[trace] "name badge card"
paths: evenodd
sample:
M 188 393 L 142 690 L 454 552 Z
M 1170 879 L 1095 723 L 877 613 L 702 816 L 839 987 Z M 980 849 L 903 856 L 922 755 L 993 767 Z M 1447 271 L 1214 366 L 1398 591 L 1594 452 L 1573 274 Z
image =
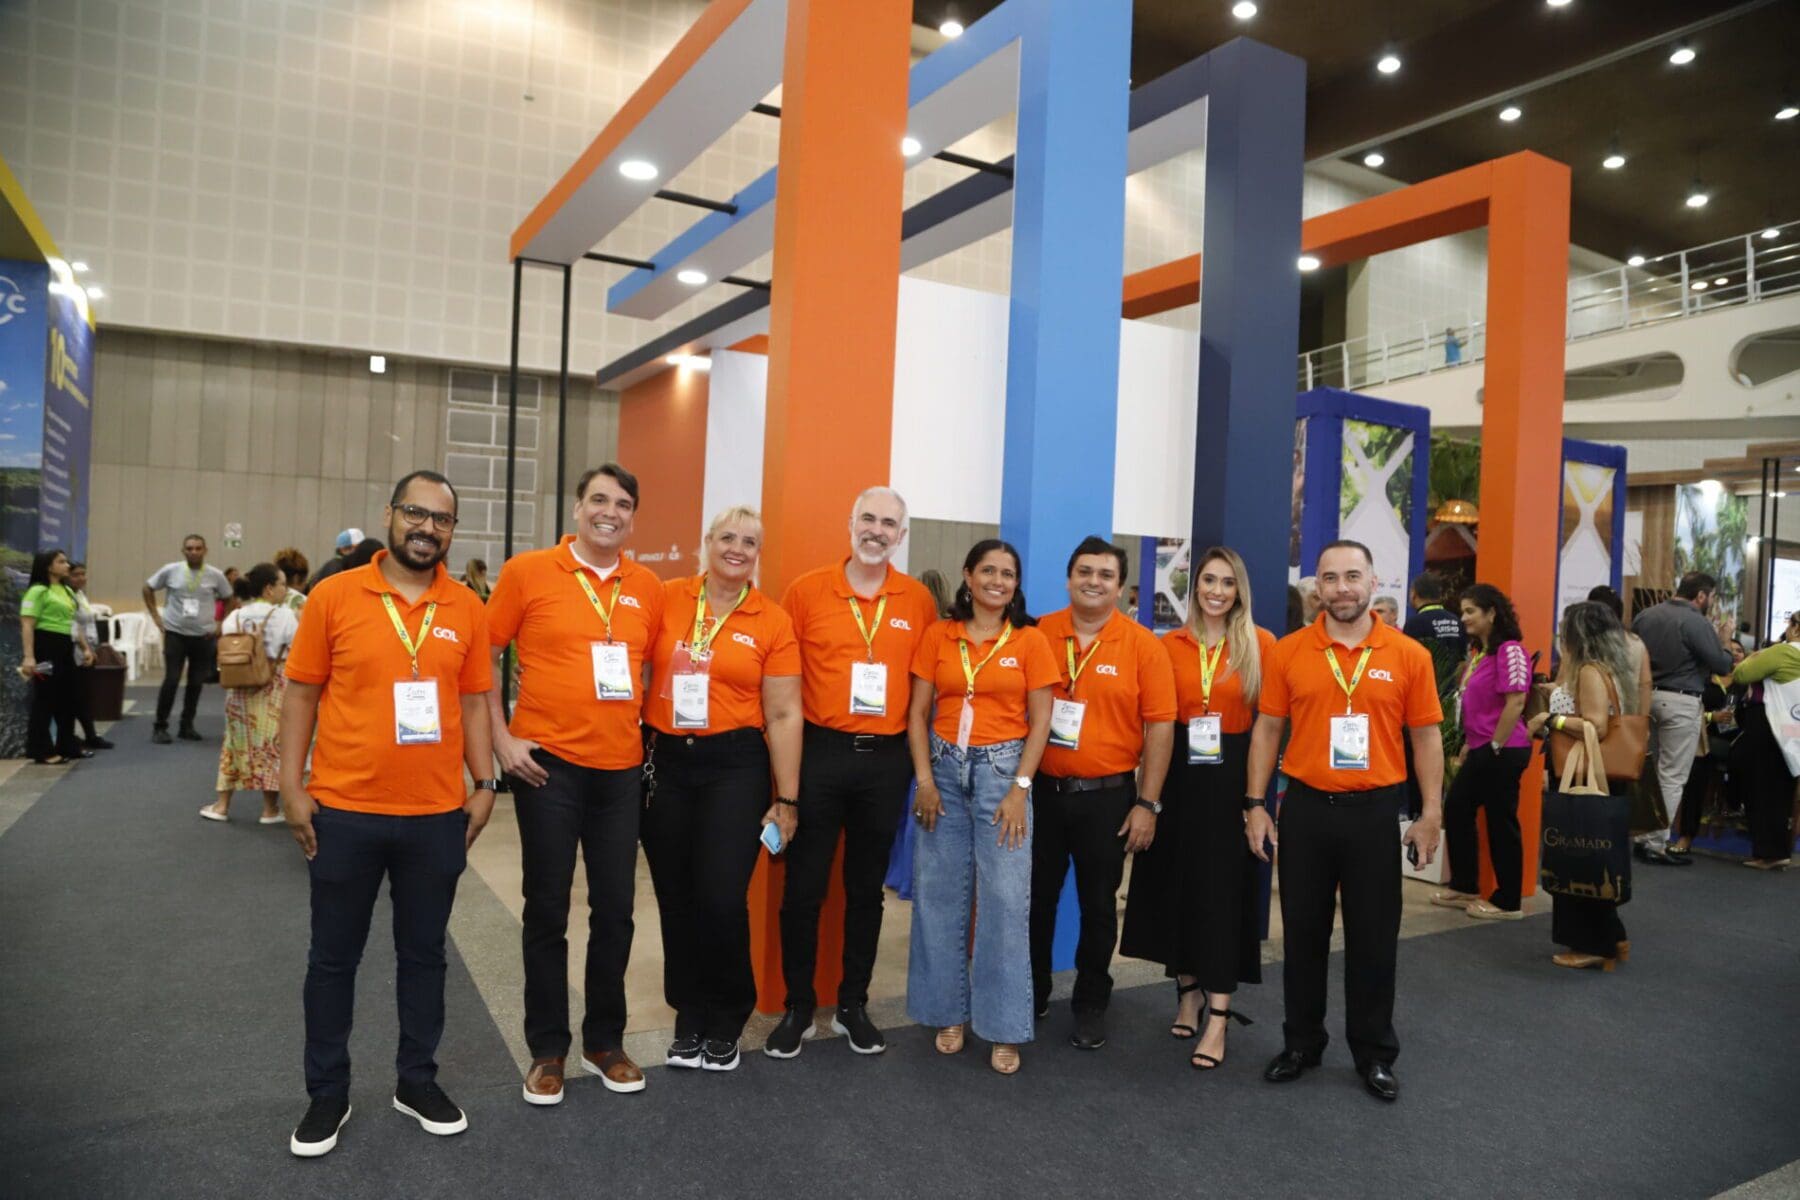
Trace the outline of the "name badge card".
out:
M 1364 713 L 1331 714 L 1329 731 L 1330 739 L 1330 766 L 1332 770 L 1368 770 L 1370 766 L 1370 734 L 1369 715 Z
M 974 698 L 972 694 L 964 697 L 963 703 L 959 719 L 956 744 L 960 750 L 968 750 L 972 733 L 974 717 Z
M 887 664 L 878 662 L 854 662 L 851 667 L 849 711 L 851 715 L 885 716 L 887 708 Z
M 622 643 L 606 641 L 591 642 L 592 665 L 596 696 L 601 701 L 630 700 L 633 694 L 628 646 Z
M 683 675 L 709 675 L 711 651 L 693 654 L 687 642 L 677 642 L 672 652 L 668 671 L 662 675 L 660 687 L 661 698 L 672 699 L 675 694 L 673 680 Z
M 1085 712 L 1085 703 L 1063 699 L 1053 699 L 1048 745 L 1071 750 L 1078 748 Z
M 441 743 L 442 737 L 438 690 L 434 678 L 398 680 L 394 685 L 395 741 L 399 746 Z
M 1188 751 L 1187 762 L 1191 765 L 1216 765 L 1222 763 L 1222 741 L 1221 718 L 1217 713 L 1191 717 L 1188 723 Z
M 196 597 L 182 597 L 180 603 L 182 613 L 188 617 L 197 617 L 200 613 L 200 600 Z
M 677 729 L 704 729 L 709 723 L 709 674 L 685 673 L 673 676 L 673 723 Z

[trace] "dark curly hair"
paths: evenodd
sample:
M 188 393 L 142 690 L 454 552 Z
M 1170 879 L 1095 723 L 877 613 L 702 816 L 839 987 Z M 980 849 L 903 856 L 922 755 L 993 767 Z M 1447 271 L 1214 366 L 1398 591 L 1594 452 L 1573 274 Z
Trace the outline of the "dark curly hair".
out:
M 963 568 L 964 573 L 971 573 L 986 555 L 994 551 L 1003 551 L 1012 558 L 1018 580 L 1014 595 L 1005 612 L 1005 618 L 1015 629 L 1035 625 L 1037 620 L 1028 613 L 1023 586 L 1022 560 L 1016 548 L 1009 543 L 996 538 L 982 540 L 973 545 L 965 557 Z M 974 614 L 974 605 L 971 590 L 966 580 L 958 588 L 951 606 L 950 619 L 962 621 L 971 620 Z
M 1493 625 L 1486 644 L 1475 647 L 1486 652 L 1507 641 L 1522 641 L 1522 636 L 1515 610 L 1508 596 L 1498 588 L 1486 583 L 1474 583 L 1459 595 L 1459 602 L 1466 601 L 1493 613 Z M 1477 640 L 1471 636 L 1470 640 L 1473 645 Z

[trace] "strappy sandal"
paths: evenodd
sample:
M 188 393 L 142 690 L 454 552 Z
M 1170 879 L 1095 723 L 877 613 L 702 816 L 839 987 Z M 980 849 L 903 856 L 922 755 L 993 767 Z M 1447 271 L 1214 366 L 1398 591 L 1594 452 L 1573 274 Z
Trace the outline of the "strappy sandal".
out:
M 1190 1066 L 1198 1070 L 1212 1070 L 1222 1065 L 1223 1059 L 1196 1050 L 1190 1059 Z M 1253 1020 L 1232 1009 L 1217 1009 L 1209 1006 L 1206 1011 L 1209 1015 L 1232 1019 L 1246 1026 L 1254 1024 Z
M 965 1038 L 965 1026 L 960 1024 L 940 1029 L 936 1037 L 935 1045 L 939 1054 L 952 1055 L 958 1053 L 963 1049 Z
M 1021 1062 L 1018 1046 L 1009 1044 L 995 1044 L 991 1049 L 990 1064 L 993 1070 L 1003 1075 L 1011 1075 L 1017 1073 L 1020 1068 Z
M 1552 956 L 1551 961 L 1558 966 L 1573 969 L 1582 969 L 1597 968 L 1605 972 L 1613 972 L 1617 966 L 1618 958 L 1572 952 L 1563 952 Z
M 1179 1040 L 1189 1040 L 1195 1038 L 1198 1032 L 1194 1026 L 1176 1021 L 1171 1024 L 1170 1029 L 1171 1036 Z M 1178 1006 L 1178 1017 L 1181 998 L 1187 994 L 1200 990 L 1202 985 L 1198 981 L 1184 986 L 1176 982 Z

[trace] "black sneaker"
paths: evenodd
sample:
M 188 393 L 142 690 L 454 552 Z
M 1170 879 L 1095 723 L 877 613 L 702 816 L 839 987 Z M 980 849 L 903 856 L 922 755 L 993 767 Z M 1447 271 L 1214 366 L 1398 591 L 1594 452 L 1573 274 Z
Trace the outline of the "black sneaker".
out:
M 182 740 L 197 742 L 204 740 L 198 730 L 193 725 L 183 725 L 179 728 L 177 736 Z
M 1075 1017 L 1075 1027 L 1069 1038 L 1070 1044 L 1078 1049 L 1097 1050 L 1106 1044 L 1106 1035 L 1104 1014 L 1097 1012 L 1076 1012 Z
M 863 1006 L 839 1007 L 831 1020 L 831 1028 L 835 1033 L 845 1036 L 853 1052 L 865 1055 L 875 1055 L 885 1051 L 887 1044 L 882 1033 L 870 1020 Z
M 740 1062 L 739 1044 L 736 1040 L 728 1041 L 709 1038 L 704 1044 L 700 1065 L 705 1071 L 725 1072 L 735 1070 Z
M 351 1114 L 351 1104 L 346 1097 L 322 1097 L 313 1099 L 306 1114 L 290 1138 L 290 1150 L 296 1157 L 322 1157 L 336 1147 L 339 1132 Z
M 670 1043 L 665 1060 L 665 1065 L 678 1068 L 697 1069 L 701 1067 L 703 1050 L 702 1040 L 697 1034 L 692 1036 L 678 1037 Z
M 88 749 L 95 750 L 102 750 L 115 748 L 115 744 L 111 741 L 103 737 L 97 736 L 86 740 L 85 745 Z
M 1041 1020 L 1045 1018 L 1049 1011 L 1050 1003 L 1047 998 L 1039 1003 L 1035 1006 L 1034 1017 L 1035 1020 Z
M 812 1014 L 796 1008 L 788 1008 L 778 1026 L 769 1035 L 764 1048 L 765 1055 L 779 1059 L 789 1059 L 799 1056 L 804 1041 L 816 1036 Z
M 152 742 L 156 744 L 165 745 L 172 744 L 173 739 L 165 726 L 157 726 L 153 728 L 152 738 Z
M 441 1136 L 457 1134 L 467 1129 L 468 1124 L 466 1116 L 450 1099 L 436 1083 L 409 1084 L 403 1082 L 397 1085 L 392 1104 L 396 1110 L 417 1120 L 426 1132 Z

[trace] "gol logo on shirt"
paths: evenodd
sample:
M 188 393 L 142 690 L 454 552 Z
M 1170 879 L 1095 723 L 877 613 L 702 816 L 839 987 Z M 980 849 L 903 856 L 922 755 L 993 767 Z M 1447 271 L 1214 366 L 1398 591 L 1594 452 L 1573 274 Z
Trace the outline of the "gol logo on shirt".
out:
M 1095 668 L 1096 674 L 1117 677 L 1119 673 L 1116 665 L 1112 664 L 1098 664 Z
M 1004 668 L 1018 668 L 1019 664 L 1019 660 L 1015 657 L 1003 657 L 999 659 L 999 665 Z
M 1379 668 L 1368 671 L 1368 677 L 1372 679 L 1376 679 L 1388 682 L 1394 682 L 1391 672 L 1384 668 Z
M 452 628 L 441 626 L 434 626 L 432 630 L 432 636 L 460 644 L 457 632 Z
M 740 632 L 733 632 L 732 637 L 733 641 L 740 643 L 749 647 L 755 650 L 757 644 L 751 636 Z
M 903 618 L 896 617 L 890 619 L 890 627 L 911 632 L 912 628 L 907 620 Z
M 619 603 L 632 608 L 641 609 L 641 605 L 635 597 L 627 595 L 622 595 L 619 599 Z

